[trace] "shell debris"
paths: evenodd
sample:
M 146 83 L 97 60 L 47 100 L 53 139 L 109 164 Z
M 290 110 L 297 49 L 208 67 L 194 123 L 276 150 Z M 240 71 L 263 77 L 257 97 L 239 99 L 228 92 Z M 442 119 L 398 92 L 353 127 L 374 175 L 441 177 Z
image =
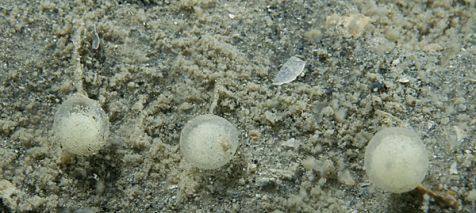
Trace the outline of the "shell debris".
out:
M 299 58 L 295 56 L 293 56 L 287 60 L 283 65 L 273 80 L 273 85 L 281 85 L 283 84 L 292 82 L 294 80 L 303 72 L 306 62 Z

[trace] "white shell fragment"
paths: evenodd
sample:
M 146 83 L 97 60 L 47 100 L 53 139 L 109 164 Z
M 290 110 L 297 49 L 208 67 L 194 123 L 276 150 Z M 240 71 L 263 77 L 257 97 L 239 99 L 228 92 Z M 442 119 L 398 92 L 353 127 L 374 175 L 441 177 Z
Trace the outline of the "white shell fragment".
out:
M 410 79 L 406 77 L 403 77 L 398 80 L 398 81 L 403 84 L 406 84 L 410 82 Z
M 273 80 L 273 85 L 281 85 L 283 84 L 292 82 L 294 80 L 303 72 L 305 65 L 306 62 L 295 56 L 293 56 L 287 60 L 283 65 L 278 73 Z

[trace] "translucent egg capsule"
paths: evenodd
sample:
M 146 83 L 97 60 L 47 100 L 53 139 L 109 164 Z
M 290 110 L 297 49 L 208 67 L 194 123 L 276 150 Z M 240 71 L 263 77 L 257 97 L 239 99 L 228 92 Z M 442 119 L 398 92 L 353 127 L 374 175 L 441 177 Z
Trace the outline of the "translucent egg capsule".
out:
M 75 94 L 62 103 L 55 114 L 54 121 L 53 130 L 55 138 L 60 142 L 64 150 L 77 155 L 87 156 L 97 153 L 106 143 L 109 132 L 109 122 L 106 114 L 97 102 L 80 94 Z
M 182 130 L 180 140 L 180 149 L 185 160 L 194 166 L 203 169 L 216 169 L 221 167 L 228 163 L 231 160 L 235 153 L 239 144 L 239 133 L 235 126 L 224 118 L 214 115 L 208 114 L 195 117 L 186 124 Z
M 370 181 L 374 183 L 377 187 L 385 191 L 395 193 L 403 193 L 414 189 L 420 184 L 426 175 L 429 163 L 426 149 L 417 134 L 412 129 L 393 127 L 395 128 L 387 128 L 377 132 L 366 147 L 364 163 L 365 168 Z

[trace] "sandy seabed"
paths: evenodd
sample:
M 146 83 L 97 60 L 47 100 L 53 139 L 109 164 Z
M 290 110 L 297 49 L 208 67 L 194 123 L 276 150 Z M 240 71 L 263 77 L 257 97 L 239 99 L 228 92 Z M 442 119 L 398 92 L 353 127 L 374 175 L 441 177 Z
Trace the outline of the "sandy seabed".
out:
M 476 23 L 475 0 L 401 1 L 333 1 L 299 0 L 294 1 L 142 0 L 132 1 L 85 0 L 57 1 L 1 0 L 0 8 L 0 212 L 476 212 Z M 400 194 L 387 193 L 375 187 L 367 178 L 363 165 L 365 147 L 374 134 L 385 127 L 408 127 L 418 132 L 429 153 L 430 166 L 422 185 L 455 197 L 458 207 L 450 208 L 430 197 L 416 191 Z M 52 130 L 54 114 L 62 102 L 79 91 L 99 103 L 109 117 L 110 133 L 106 146 L 97 154 L 87 157 L 68 154 L 54 138 Z M 224 117 L 240 130 L 240 145 L 232 161 L 218 170 L 198 170 L 184 161 L 179 148 L 180 132 L 185 123 L 196 116 L 210 113 Z M 284 63 L 294 55 L 306 62 L 303 73 L 290 83 L 273 86 L 272 81 Z

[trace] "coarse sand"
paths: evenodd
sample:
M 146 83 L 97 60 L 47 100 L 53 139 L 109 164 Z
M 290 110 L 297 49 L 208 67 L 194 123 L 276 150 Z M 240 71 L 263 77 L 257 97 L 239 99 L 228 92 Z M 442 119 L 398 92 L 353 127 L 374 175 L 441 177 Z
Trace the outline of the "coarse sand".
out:
M 352 1 L 285 0 L 242 1 L 196 0 L 37 0 L 0 0 L 0 212 L 476 212 L 476 4 L 474 0 L 397 1 L 356 0 Z M 450 208 L 431 197 L 416 191 L 398 194 L 384 192 L 375 187 L 366 176 L 363 163 L 366 145 L 376 132 L 387 127 L 409 127 L 419 135 L 428 152 L 430 165 L 423 184 L 426 188 L 457 198 L 458 208 Z M 98 102 L 109 118 L 110 134 L 106 146 L 93 156 L 75 156 L 64 151 L 52 135 L 54 114 L 63 101 L 79 92 Z M 231 162 L 216 170 L 199 170 L 189 165 L 181 156 L 179 147 L 180 133 L 186 122 L 197 116 L 210 113 L 225 118 L 236 126 L 240 134 L 240 145 Z M 294 56 L 305 62 L 304 71 L 292 81 L 276 86 L 272 82 L 283 64 Z

